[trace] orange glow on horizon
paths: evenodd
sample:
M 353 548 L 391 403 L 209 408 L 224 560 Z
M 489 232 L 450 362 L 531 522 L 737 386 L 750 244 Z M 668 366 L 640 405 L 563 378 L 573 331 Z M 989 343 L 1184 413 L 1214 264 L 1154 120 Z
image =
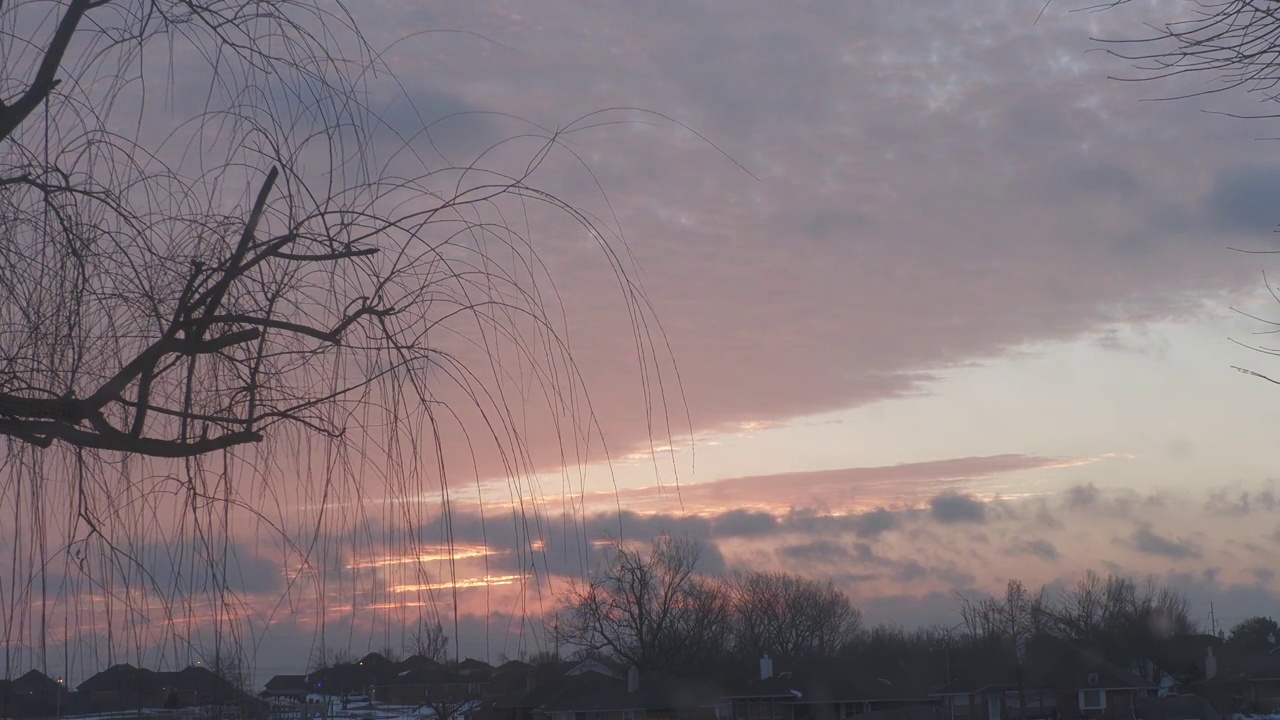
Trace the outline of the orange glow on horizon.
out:
M 457 560 L 484 557 L 495 554 L 496 552 L 484 546 L 456 546 L 451 549 L 446 546 L 437 547 L 414 554 L 391 556 L 386 556 L 353 562 L 347 565 L 347 569 L 356 569 L 384 567 L 407 564 L 447 560 Z
M 526 579 L 526 575 L 503 575 L 501 576 L 486 576 L 435 583 L 395 585 L 391 588 L 391 592 L 398 593 L 405 593 L 446 589 L 463 589 L 511 585 Z

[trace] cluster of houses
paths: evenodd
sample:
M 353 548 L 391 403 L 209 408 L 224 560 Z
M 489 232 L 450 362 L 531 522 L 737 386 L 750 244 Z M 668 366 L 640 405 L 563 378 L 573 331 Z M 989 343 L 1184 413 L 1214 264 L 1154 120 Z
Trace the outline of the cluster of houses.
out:
M 249 696 L 202 667 L 164 673 L 119 664 L 88 679 L 72 690 L 36 671 L 0 683 L 0 717 L 60 717 L 137 710 L 150 714 L 187 708 L 235 707 L 239 714 L 317 718 L 403 716 L 452 720 L 881 720 L 1217 720 L 1236 713 L 1280 712 L 1280 650 L 1237 651 L 1211 635 L 1175 638 L 1161 649 L 1162 667 L 1150 661 L 1117 663 L 1090 646 L 1047 637 L 1021 644 L 932 651 L 927 657 L 875 662 L 858 658 L 790 663 L 765 656 L 747 666 L 720 666 L 695 676 L 638 670 L 601 659 L 532 665 L 514 660 L 495 667 L 474 659 L 443 665 L 419 656 L 393 661 L 377 654 L 303 675 L 276 675 L 257 696 Z

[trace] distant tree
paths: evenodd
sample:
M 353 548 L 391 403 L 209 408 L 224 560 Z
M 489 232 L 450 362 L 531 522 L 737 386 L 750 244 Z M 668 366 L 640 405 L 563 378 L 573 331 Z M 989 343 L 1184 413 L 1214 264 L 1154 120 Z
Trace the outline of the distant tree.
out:
M 535 668 L 557 665 L 561 660 L 560 656 L 556 651 L 548 649 L 534 653 L 528 657 L 527 662 Z
M 438 620 L 433 622 L 423 619 L 406 643 L 405 650 L 411 655 L 421 656 L 439 663 L 444 663 L 448 658 L 449 636 L 445 631 L 442 623 Z
M 484 702 L 484 692 L 480 684 L 461 682 L 447 682 L 445 683 L 429 683 L 426 688 L 426 698 L 419 708 L 429 710 L 433 720 L 451 720 L 466 713 Z
M 308 672 L 346 665 L 353 665 L 357 659 L 348 648 L 333 648 L 322 644 L 314 649 L 308 663 Z
M 252 670 L 249 658 L 240 646 L 233 644 L 228 644 L 215 650 L 211 661 L 204 662 L 204 666 L 217 678 L 223 682 L 214 685 L 213 704 L 220 706 L 231 704 L 244 706 L 246 700 L 253 696 Z M 224 695 L 229 690 L 230 697 Z M 250 710 L 247 706 L 241 710 Z
M 620 540 L 612 543 L 606 566 L 584 584 L 574 583 L 563 598 L 565 610 L 559 624 L 560 642 L 584 654 L 603 653 L 642 670 L 686 670 L 708 662 L 724 652 L 730 616 L 728 596 L 718 583 L 694 574 L 702 547 L 692 540 L 662 536 L 655 539 L 647 552 L 627 548 Z
M 1280 640 L 1280 623 L 1270 617 L 1260 616 L 1255 616 L 1242 621 L 1231 628 L 1227 637 L 1227 642 L 1233 646 L 1250 649 L 1270 648 L 1275 647 Z
M 1008 640 L 1019 646 L 1025 644 L 1031 637 L 1048 632 L 1052 627 L 1053 619 L 1046 593 L 1046 588 L 1042 587 L 1034 593 L 1028 590 L 1020 580 L 1012 579 L 1007 582 L 1003 595 L 976 599 L 960 596 L 960 610 L 963 626 L 970 637 L 983 640 Z
M 1185 594 L 1150 578 L 1141 584 L 1131 578 L 1114 574 L 1103 577 L 1090 571 L 1062 596 L 1054 611 L 1058 634 L 1066 638 L 1094 643 L 1113 655 L 1150 661 L 1158 667 L 1164 663 L 1163 642 L 1170 638 L 1196 632 L 1197 626 L 1191 615 L 1190 603 Z
M 1034 593 L 1028 590 L 1020 580 L 1010 579 L 1002 596 L 993 596 L 974 601 L 961 596 L 961 615 L 965 626 L 971 636 L 986 642 L 1012 645 L 1016 658 L 1016 689 L 1022 716 L 1025 720 L 1027 705 L 1026 701 L 1024 664 L 1026 647 L 1034 637 L 1048 633 L 1052 626 L 1052 617 L 1044 586 Z
M 741 655 L 758 657 L 767 652 L 773 657 L 794 658 L 813 656 L 833 656 L 857 639 L 863 615 L 852 603 L 847 595 L 835 587 L 831 581 L 820 581 L 780 572 L 750 572 L 734 575 L 729 585 L 733 614 L 734 650 Z

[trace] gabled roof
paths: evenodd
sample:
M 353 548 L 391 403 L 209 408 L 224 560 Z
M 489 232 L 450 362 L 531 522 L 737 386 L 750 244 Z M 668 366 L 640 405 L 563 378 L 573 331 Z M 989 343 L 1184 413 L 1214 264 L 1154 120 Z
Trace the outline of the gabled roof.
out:
M 149 687 L 153 680 L 152 671 L 135 667 L 127 663 L 123 663 L 111 666 L 87 679 L 78 685 L 77 689 L 82 692 L 116 692 L 134 688 Z
M 14 680 L 9 681 L 11 689 L 16 692 L 44 694 L 66 693 L 66 688 L 55 680 L 37 670 L 33 669 Z
M 493 671 L 493 667 L 486 662 L 471 658 L 466 658 L 457 664 L 455 669 L 458 674 L 465 675 L 483 676 L 487 677 Z
M 537 681 L 537 676 L 534 666 L 518 661 L 509 661 L 496 669 L 489 683 L 488 695 L 495 707 L 523 707 L 521 699 L 528 694 Z
M 781 701 L 801 704 L 816 703 L 925 700 L 927 696 L 927 686 L 913 673 L 903 672 L 895 668 L 872 668 L 869 664 L 855 661 L 812 661 L 796 666 L 794 670 L 780 672 L 771 678 L 750 680 L 731 690 L 725 697 L 744 699 L 755 698 L 773 698 Z
M 604 712 L 634 710 L 656 711 L 661 710 L 678 710 L 707 707 L 717 704 L 723 695 L 722 689 L 713 682 L 670 675 L 665 673 L 648 673 L 640 676 L 638 689 L 634 692 L 628 692 L 627 680 L 591 672 L 570 676 L 564 684 L 538 707 L 545 712 Z
M 1214 680 L 1222 681 L 1257 680 L 1280 680 L 1280 654 L 1269 652 L 1255 652 L 1221 659 L 1219 663 L 1218 673 Z
M 601 658 L 587 658 L 569 666 L 565 669 L 564 674 L 572 676 L 584 673 L 593 672 L 607 677 L 620 678 L 625 677 L 627 668 L 618 662 Z
M 989 687 L 1012 687 L 1019 684 L 1019 677 L 1024 686 L 1067 691 L 1092 688 L 1106 690 L 1137 689 L 1157 689 L 1155 684 L 1106 659 L 1095 651 L 1054 637 L 1045 636 L 1033 639 L 1027 643 L 1025 659 L 1020 663 L 1010 642 L 956 653 L 953 659 L 953 680 L 931 695 L 969 694 Z
M 167 689 L 172 690 L 192 691 L 207 695 L 219 695 L 229 698 L 239 698 L 243 695 L 230 683 L 205 667 L 189 666 L 180 671 L 154 671 L 144 668 L 137 668 L 127 663 L 116 665 L 96 674 L 83 682 L 76 688 L 82 692 L 134 692 L 150 694 Z
M 265 685 L 266 690 L 273 692 L 298 692 L 305 693 L 308 688 L 307 677 L 303 675 L 288 675 L 283 674 L 273 676 Z

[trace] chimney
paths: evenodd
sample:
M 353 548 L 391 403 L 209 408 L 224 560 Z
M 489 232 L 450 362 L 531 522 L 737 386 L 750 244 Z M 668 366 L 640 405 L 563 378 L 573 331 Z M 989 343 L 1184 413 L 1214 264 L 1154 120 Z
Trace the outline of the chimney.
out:
M 1217 673 L 1217 662 L 1211 646 L 1207 650 L 1207 654 L 1205 660 L 1205 680 L 1213 680 Z
M 773 675 L 772 662 L 766 651 L 760 660 L 760 679 L 763 680 L 770 679 Z
M 629 693 L 635 693 L 639 690 L 640 674 L 638 669 L 635 665 L 631 665 L 628 671 L 627 682 L 627 688 Z

